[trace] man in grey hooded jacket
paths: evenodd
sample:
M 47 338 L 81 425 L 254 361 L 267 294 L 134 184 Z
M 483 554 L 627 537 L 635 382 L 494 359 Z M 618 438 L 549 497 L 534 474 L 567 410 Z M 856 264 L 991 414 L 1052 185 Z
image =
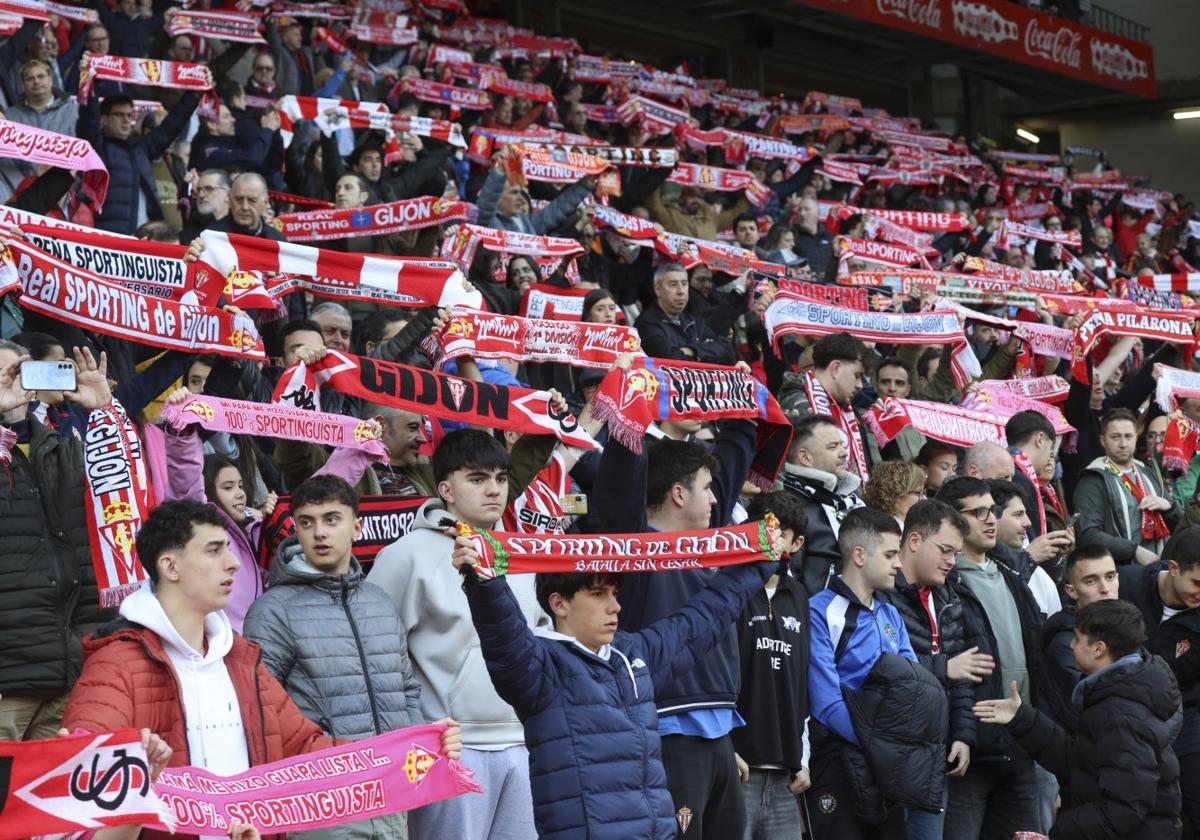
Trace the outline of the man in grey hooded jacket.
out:
M 366 582 L 361 568 L 350 552 L 358 525 L 356 492 L 346 481 L 335 476 L 317 476 L 301 484 L 290 497 L 297 534 L 282 545 L 274 565 L 268 591 L 254 602 L 245 618 L 245 636 L 262 647 L 264 663 L 281 683 L 303 714 L 336 739 L 358 740 L 424 722 L 419 710 L 420 690 L 408 654 L 406 635 L 395 602 L 381 588 Z M 397 813 L 337 827 L 290 835 L 308 840 L 354 840 L 381 837 L 407 839 L 406 813 Z M 456 724 L 446 734 L 458 739 Z

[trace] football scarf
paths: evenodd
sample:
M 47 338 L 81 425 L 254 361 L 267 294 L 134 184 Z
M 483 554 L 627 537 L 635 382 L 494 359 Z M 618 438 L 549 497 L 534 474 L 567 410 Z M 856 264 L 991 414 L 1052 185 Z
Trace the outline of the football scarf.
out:
M 167 34 L 173 37 L 182 34 L 233 42 L 260 44 L 267 44 L 259 30 L 259 19 L 250 15 L 231 12 L 208 11 L 174 8 L 169 8 L 166 13 L 165 20 Z
M 154 503 L 149 474 L 143 454 L 141 440 L 134 425 L 118 402 L 114 400 L 109 405 L 93 410 L 88 417 L 83 446 L 83 456 L 86 490 L 86 510 L 90 546 L 102 607 L 115 608 L 148 577 L 136 554 L 135 537 Z
M 628 97 L 616 107 L 622 124 L 627 126 L 637 122 L 647 134 L 653 136 L 672 133 L 679 124 L 698 125 L 688 111 L 677 109 L 643 96 L 633 95 Z
M 851 128 L 850 122 L 846 117 L 833 114 L 788 114 L 780 117 L 777 123 L 777 130 L 785 134 L 802 134 L 812 132 L 818 132 L 839 131 Z
M 653 421 L 693 419 L 755 419 L 759 421 L 756 451 L 748 478 L 765 491 L 771 487 L 786 458 L 792 435 L 792 427 L 773 396 L 749 373 L 722 366 L 654 359 L 638 359 L 629 371 L 612 368 L 600 384 L 593 401 L 593 416 L 606 422 L 611 435 L 632 451 L 641 452 L 647 430 Z
M 847 311 L 823 305 L 794 300 L 777 300 L 768 307 L 764 320 L 770 340 L 777 348 L 782 337 L 790 335 L 825 336 L 844 331 L 862 340 L 893 344 L 950 344 L 954 349 L 951 357 L 955 384 L 961 388 L 982 375 L 979 363 L 965 338 L 957 317 L 953 312 L 907 313 L 866 313 Z
M 81 23 L 96 23 L 99 19 L 98 12 L 94 9 L 75 6 L 65 3 L 59 3 L 52 0 L 42 0 L 41 4 L 49 14 L 55 15 L 61 18 Z
M 1123 472 L 1107 458 L 1105 462 L 1107 468 L 1116 476 L 1118 480 L 1139 504 L 1150 495 L 1142 475 L 1135 462 L 1127 472 Z M 1141 518 L 1140 531 L 1142 539 L 1155 541 L 1164 540 L 1170 536 L 1171 532 L 1160 512 L 1143 509 Z
M 445 420 L 530 434 L 553 434 L 569 445 L 586 449 L 596 448 L 597 444 L 570 413 L 560 414 L 554 409 L 547 391 L 480 383 L 445 374 L 385 361 L 331 351 L 305 371 L 301 364 L 285 373 L 280 383 L 293 381 L 292 371 L 313 376 L 313 385 L 327 388 L 371 402 Z
M 830 417 L 841 431 L 846 447 L 851 455 L 849 467 L 865 483 L 868 477 L 867 458 L 857 416 L 851 406 L 843 406 L 831 398 L 822 384 L 811 370 L 805 372 L 802 382 L 810 409 L 811 414 Z
M 306 410 L 282 404 L 257 403 L 202 395 L 191 395 L 182 402 L 164 405 L 160 415 L 176 429 L 196 424 L 210 431 L 243 434 L 307 442 L 338 448 L 357 449 L 372 455 L 380 461 L 388 456 L 382 444 L 371 435 L 367 421 L 346 416 Z
M 429 497 L 380 494 L 360 496 L 357 516 L 362 524 L 353 541 L 351 553 L 359 562 L 364 574 L 368 573 L 378 553 L 384 548 L 413 531 L 417 511 Z M 290 496 L 279 497 L 272 515 L 263 519 L 257 562 L 263 570 L 270 570 L 282 543 L 295 534 L 295 527 L 290 506 Z M 387 475 L 387 467 L 376 473 L 383 480 Z
M 1069 394 L 1070 384 L 1060 376 L 1051 375 L 1015 380 L 980 380 L 980 387 L 992 391 L 1003 391 L 1034 400 L 1056 404 L 1066 399 Z
M 707 191 L 713 190 L 727 192 L 744 191 L 748 201 L 755 206 L 760 208 L 765 206 L 771 197 L 771 190 L 762 184 L 750 173 L 746 171 L 689 163 L 679 163 L 668 178 L 672 183 L 695 187 Z
M 466 291 L 466 280 L 455 265 L 439 260 L 400 258 L 341 252 L 294 243 L 279 242 L 262 238 L 205 230 L 200 234 L 205 246 L 204 259 L 230 280 L 230 287 L 240 284 L 252 289 L 256 284 L 265 285 L 269 294 L 276 298 L 297 290 L 309 291 L 317 295 L 345 299 L 374 300 L 400 306 L 417 307 L 461 304 L 478 308 L 482 306 L 482 294 L 476 290 Z
M 1162 449 L 1162 466 L 1166 469 L 1174 471 L 1187 471 L 1200 443 L 1200 425 L 1186 416 L 1180 416 L 1169 421 Z
M 611 324 L 529 318 L 482 312 L 456 307 L 447 323 L 429 337 L 428 346 L 436 360 L 435 368 L 440 369 L 449 361 L 464 355 L 489 360 L 502 359 L 517 362 L 557 363 L 586 368 L 609 369 L 621 354 L 644 355 L 637 331 L 630 327 Z
M 864 415 L 864 420 L 871 429 L 880 445 L 884 446 L 895 438 L 904 428 L 911 428 L 930 438 L 958 447 L 969 448 L 977 442 L 988 441 L 1006 447 L 1005 422 L 989 412 L 973 410 L 945 403 L 931 402 L 885 397 Z
M 560 237 L 539 236 L 468 224 L 458 225 L 454 236 L 444 238 L 442 246 L 442 256 L 464 267 L 472 264 L 478 246 L 505 254 L 521 254 L 540 258 L 563 259 L 584 253 L 584 249 L 577 240 Z
M 1054 243 L 1077 249 L 1081 248 L 1081 239 L 1079 231 L 1055 231 L 1036 227 L 1012 220 L 1004 219 L 997 234 L 997 243 L 1000 248 L 1009 248 L 1009 236 L 1015 236 L 1020 238 Z
M 22 160 L 66 170 L 83 171 L 83 182 L 93 197 L 96 211 L 101 210 L 108 190 L 109 174 L 103 161 L 87 140 L 6 120 L 0 120 L 0 157 Z
M 407 117 L 391 114 L 383 103 L 287 95 L 280 98 L 277 104 L 281 118 L 280 132 L 285 148 L 291 145 L 295 123 L 304 120 L 314 121 L 326 137 L 339 128 L 368 129 L 383 131 L 391 145 L 397 133 L 409 133 L 448 143 L 459 148 L 466 148 L 460 124 L 446 120 L 414 116 Z M 392 153 L 389 149 L 389 163 Z
M 20 228 L 29 242 L 62 261 L 97 274 L 148 296 L 183 302 L 195 301 L 205 306 L 217 306 L 224 285 L 221 275 L 212 267 L 201 261 L 190 262 L 182 259 L 187 252 L 187 246 L 141 240 L 134 249 L 129 238 L 92 229 L 75 230 L 28 224 Z
M 93 272 L 71 265 L 22 240 L 9 238 L 6 244 L 23 287 L 20 303 L 24 307 L 81 328 L 149 345 L 192 353 L 212 353 L 228 357 L 265 360 L 263 345 L 251 320 L 219 309 L 150 296 L 101 277 Z
M 867 209 L 845 206 L 838 209 L 839 218 L 846 219 L 853 215 L 865 213 L 903 227 L 921 231 L 958 232 L 971 230 L 971 223 L 968 217 L 962 214 L 899 210 Z
M 590 290 L 581 288 L 564 288 L 543 284 L 531 284 L 523 293 L 519 315 L 526 318 L 537 318 L 567 321 L 579 321 L 582 317 L 583 302 Z
M 1072 374 L 1077 381 L 1086 385 L 1091 385 L 1087 363 L 1088 357 L 1102 338 L 1113 336 L 1135 336 L 1156 341 L 1186 345 L 1189 352 L 1195 345 L 1195 319 L 1191 314 L 1156 311 L 1116 311 L 1093 309 L 1076 329 Z
M 79 98 L 82 102 L 89 97 L 92 85 L 96 79 L 104 79 L 121 83 L 195 91 L 207 91 L 213 87 L 213 80 L 208 66 L 204 64 L 97 54 L 85 52 L 80 62 Z
M 917 265 L 922 268 L 928 270 L 929 266 L 923 252 L 901 245 L 854 238 L 846 236 L 838 236 L 834 242 L 834 250 L 839 260 L 839 273 L 849 274 L 851 261 L 855 260 L 901 268 Z
M 609 84 L 616 80 L 631 80 L 637 77 L 643 72 L 641 67 L 635 63 L 619 61 L 605 57 L 580 54 L 572 57 L 569 74 L 572 79 L 586 83 Z
M 526 82 L 509 78 L 502 68 L 488 65 L 484 65 L 485 69 L 481 73 L 479 84 L 481 88 L 495 94 L 542 103 L 552 103 L 555 99 L 553 93 L 547 85 L 535 82 Z
M 355 39 L 361 44 L 367 44 L 396 47 L 403 46 L 410 46 L 418 41 L 419 31 L 415 28 L 404 26 L 388 26 L 376 24 L 354 22 L 347 30 L 347 35 Z
M 232 776 L 220 776 L 198 767 L 166 768 L 153 788 L 177 815 L 176 830 L 183 834 L 209 836 L 226 834 L 230 818 L 251 824 L 265 834 L 280 835 L 340 825 L 409 810 L 470 792 L 483 792 L 469 769 L 442 753 L 441 738 L 447 725 L 434 723 L 407 727 L 367 739 L 261 765 Z
M 3 769 L 0 800 L 5 804 L 0 814 L 0 840 L 17 840 L 34 836 L 69 834 L 125 825 L 159 823 L 169 819 L 173 827 L 175 821 L 150 784 L 150 767 L 138 731 L 128 728 L 110 732 L 81 734 L 38 741 L 0 741 L 0 765 Z
M 531 181 L 559 184 L 571 184 L 585 177 L 594 176 L 598 178 L 596 192 L 600 195 L 620 195 L 620 179 L 612 163 L 592 155 L 586 151 L 551 151 L 539 146 L 509 146 L 509 154 L 506 159 L 506 172 L 509 183 L 524 185 Z
M 458 87 L 417 78 L 402 79 L 393 89 L 393 93 L 411 93 L 419 100 L 458 109 L 473 110 L 487 110 L 492 108 L 491 96 L 485 91 Z
M 352 208 L 333 208 L 278 215 L 279 229 L 289 241 L 307 242 L 392 234 L 470 219 L 472 206 L 462 201 L 451 201 L 438 197 L 423 196 L 389 203 Z
M 793 299 L 820 303 L 830 306 L 859 311 L 890 311 L 893 307 L 893 296 L 890 290 L 873 288 L 841 286 L 794 281 L 782 278 L 769 278 L 779 284 L 775 299 Z
M 779 524 L 772 513 L 764 519 L 740 525 L 701 530 L 617 535 L 574 535 L 505 533 L 478 529 L 460 522 L 456 526 L 459 536 L 469 539 L 479 556 L 474 570 L 479 580 L 491 580 L 504 575 L 566 572 L 594 574 L 650 572 L 712 568 L 756 562 L 776 562 L 780 559 L 773 546 L 780 533 Z
M 1035 489 L 1037 500 L 1037 512 L 1041 533 L 1047 533 L 1046 502 L 1049 501 L 1059 518 L 1065 522 L 1067 518 L 1065 508 L 1051 484 L 1041 480 L 1028 457 L 1024 452 L 1017 450 L 1013 455 L 1015 465 Z
M 1200 272 L 1190 272 L 1190 273 L 1139 275 L 1134 279 L 1138 285 L 1164 292 L 1172 292 L 1194 294 L 1200 294 Z

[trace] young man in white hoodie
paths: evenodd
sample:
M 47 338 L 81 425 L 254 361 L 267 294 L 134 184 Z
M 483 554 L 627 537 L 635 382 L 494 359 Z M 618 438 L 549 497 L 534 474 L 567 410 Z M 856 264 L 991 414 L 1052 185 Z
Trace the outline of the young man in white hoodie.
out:
M 414 670 L 421 687 L 420 710 L 426 722 L 450 716 L 462 724 L 462 760 L 484 788 L 484 794 L 458 797 L 408 812 L 411 840 L 527 840 L 535 835 L 527 753 L 522 726 L 513 708 L 499 698 L 488 674 L 460 576 L 450 563 L 454 545 L 453 526 L 457 520 L 478 528 L 495 530 L 507 503 L 509 457 L 502 443 L 485 431 L 466 429 L 447 434 L 435 451 L 431 462 L 439 496 L 420 507 L 412 532 L 379 553 L 366 581 L 387 591 L 398 603 Z M 509 583 L 528 627 L 546 623 L 537 601 L 532 575 L 517 576 Z
M 233 775 L 254 766 L 333 746 L 334 742 L 302 714 L 262 662 L 259 647 L 235 634 L 224 612 L 239 562 L 229 549 L 224 523 L 213 507 L 193 501 L 172 501 L 156 506 L 136 536 L 137 553 L 148 574 L 149 582 L 122 602 L 119 619 L 103 627 L 85 641 L 84 669 L 71 695 L 62 725 L 69 730 L 108 731 L 129 727 L 157 732 L 173 751 L 170 766 L 201 766 L 219 775 Z

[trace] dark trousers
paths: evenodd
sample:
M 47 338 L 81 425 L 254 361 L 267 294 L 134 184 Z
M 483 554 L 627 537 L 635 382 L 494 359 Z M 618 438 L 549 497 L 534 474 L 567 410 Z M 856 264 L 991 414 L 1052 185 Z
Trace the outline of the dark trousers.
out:
M 662 736 L 662 758 L 667 777 L 668 788 L 673 800 L 680 840 L 733 840 L 744 835 L 745 807 L 735 760 L 732 742 L 728 735 L 715 739 L 678 735 Z
M 870 824 L 859 818 L 857 810 L 857 797 L 852 784 L 846 775 L 841 755 L 844 743 L 834 735 L 827 735 L 813 739 L 813 752 L 810 762 L 811 787 L 804 796 L 812 840 L 897 840 L 904 837 L 904 808 L 893 807 L 883 825 Z
M 1038 785 L 1033 763 L 1027 760 L 1005 762 L 973 762 L 964 777 L 949 779 L 949 799 L 944 825 L 944 836 L 956 840 L 1010 840 L 1016 831 L 1040 831 L 1040 818 L 1038 804 Z

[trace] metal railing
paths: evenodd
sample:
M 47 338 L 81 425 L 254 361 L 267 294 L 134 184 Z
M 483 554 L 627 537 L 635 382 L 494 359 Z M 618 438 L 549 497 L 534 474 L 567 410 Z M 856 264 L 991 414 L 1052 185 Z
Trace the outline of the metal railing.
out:
M 1097 5 L 1092 4 L 1090 13 L 1085 17 L 1083 22 L 1095 28 L 1108 33 L 1144 43 L 1149 43 L 1149 28 L 1144 25 Z

